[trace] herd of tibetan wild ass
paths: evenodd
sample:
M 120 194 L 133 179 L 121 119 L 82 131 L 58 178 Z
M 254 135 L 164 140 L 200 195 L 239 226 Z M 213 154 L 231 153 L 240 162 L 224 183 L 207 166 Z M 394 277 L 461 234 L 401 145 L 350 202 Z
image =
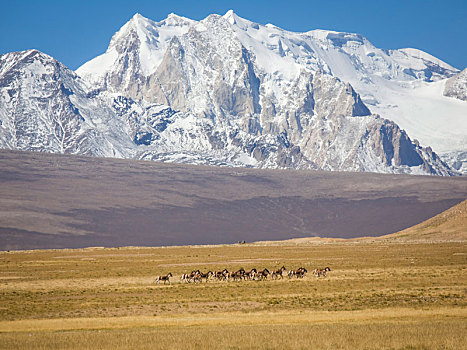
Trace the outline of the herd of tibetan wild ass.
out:
M 271 271 L 271 272 L 266 268 L 259 271 L 255 268 L 248 271 L 242 268 L 234 272 L 230 272 L 226 269 L 219 271 L 209 271 L 204 273 L 199 270 L 195 270 L 190 273 L 182 274 L 179 281 L 186 283 L 201 283 L 204 279 L 207 283 L 209 280 L 220 281 L 231 281 L 254 280 L 260 281 L 267 280 L 270 275 L 272 280 L 279 279 L 283 279 L 284 273 L 289 279 L 296 278 L 304 278 L 308 272 L 306 268 L 302 267 L 295 270 L 287 270 L 284 265 L 280 269 Z M 316 278 L 325 277 L 327 272 L 332 270 L 328 267 L 321 269 L 315 269 L 313 272 Z M 170 278 L 174 276 L 169 272 L 167 275 L 157 276 L 155 281 L 158 283 L 170 283 Z

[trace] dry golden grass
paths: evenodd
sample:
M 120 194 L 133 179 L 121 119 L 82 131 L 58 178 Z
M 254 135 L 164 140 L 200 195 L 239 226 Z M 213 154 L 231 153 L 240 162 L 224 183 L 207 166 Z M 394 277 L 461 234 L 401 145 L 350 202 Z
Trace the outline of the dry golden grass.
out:
M 300 324 L 265 324 L 247 325 L 243 324 L 176 327 L 153 326 L 121 329 L 122 328 L 88 330 L 83 329 L 54 332 L 21 332 L 0 334 L 1 348 L 38 349 L 58 348 L 63 349 L 238 349 L 242 348 L 251 349 L 402 349 L 461 349 L 466 340 L 467 328 L 466 323 L 456 319 L 436 319 L 394 322 L 383 321 L 367 323 L 357 322 L 344 322 Z
M 203 348 L 247 348 L 270 349 L 294 348 L 341 349 L 355 348 L 382 349 L 460 349 L 466 342 L 467 309 L 466 296 L 467 243 L 377 243 L 351 242 L 349 243 L 211 246 L 197 247 L 140 248 L 25 251 L 0 253 L 0 348 L 11 349 L 79 349 L 160 348 L 188 349 Z M 288 268 L 306 267 L 309 271 L 316 267 L 330 266 L 332 270 L 326 279 L 316 279 L 310 275 L 302 280 L 215 282 L 196 284 L 179 283 L 179 276 L 194 269 L 211 270 L 250 268 L 277 268 L 284 265 Z M 154 276 L 170 272 L 175 274 L 172 285 L 155 285 Z

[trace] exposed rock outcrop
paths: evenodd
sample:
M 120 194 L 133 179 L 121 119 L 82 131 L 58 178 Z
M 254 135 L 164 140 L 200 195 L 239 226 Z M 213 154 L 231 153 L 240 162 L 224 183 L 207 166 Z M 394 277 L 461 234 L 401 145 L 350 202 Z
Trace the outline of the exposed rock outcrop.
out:
M 453 97 L 463 101 L 467 101 L 467 68 L 463 70 L 463 71 L 447 80 L 446 83 L 444 93 L 445 96 Z

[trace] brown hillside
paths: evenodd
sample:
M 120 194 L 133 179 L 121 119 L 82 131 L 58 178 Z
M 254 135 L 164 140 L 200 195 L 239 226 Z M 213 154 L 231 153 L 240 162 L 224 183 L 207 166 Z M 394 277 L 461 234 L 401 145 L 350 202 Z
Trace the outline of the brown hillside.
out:
M 396 233 L 380 237 L 382 239 L 412 240 L 435 241 L 467 241 L 467 200 L 464 201 L 437 215 L 419 224 Z
M 459 203 L 467 198 L 467 177 L 446 177 L 279 170 L 212 167 L 140 161 L 0 150 L 0 250 L 19 249 L 139 246 L 193 245 L 282 240 L 315 236 L 340 238 L 375 237 L 400 231 L 430 218 Z
M 372 242 L 381 242 L 382 240 L 399 241 L 414 241 L 433 242 L 456 241 L 467 241 L 467 200 L 464 201 L 429 219 L 399 232 L 378 237 L 360 237 L 348 239 L 342 238 L 316 237 L 311 237 L 297 238 L 279 241 L 267 241 L 255 242 L 260 245 L 282 245 L 295 244 L 299 245 L 306 244 L 341 243 L 347 242 L 352 243 L 361 242 L 365 243 Z

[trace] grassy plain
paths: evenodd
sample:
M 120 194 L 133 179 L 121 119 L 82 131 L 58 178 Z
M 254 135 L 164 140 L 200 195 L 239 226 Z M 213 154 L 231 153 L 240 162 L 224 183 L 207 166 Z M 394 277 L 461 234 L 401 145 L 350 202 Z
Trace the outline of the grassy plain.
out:
M 112 349 L 135 348 L 149 349 L 244 348 L 271 349 L 297 348 L 306 349 L 462 349 L 467 343 L 467 246 L 466 242 L 426 243 L 362 242 L 329 243 L 205 246 L 193 247 L 89 249 L 0 252 L 0 349 Z M 203 271 L 227 269 L 278 268 L 283 265 L 289 269 L 305 266 L 309 271 L 317 267 L 330 266 L 332 270 L 324 280 L 309 275 L 303 280 L 254 281 L 187 284 L 178 282 L 180 275 L 198 268 Z M 155 275 L 169 273 L 175 274 L 171 285 L 154 284 Z

